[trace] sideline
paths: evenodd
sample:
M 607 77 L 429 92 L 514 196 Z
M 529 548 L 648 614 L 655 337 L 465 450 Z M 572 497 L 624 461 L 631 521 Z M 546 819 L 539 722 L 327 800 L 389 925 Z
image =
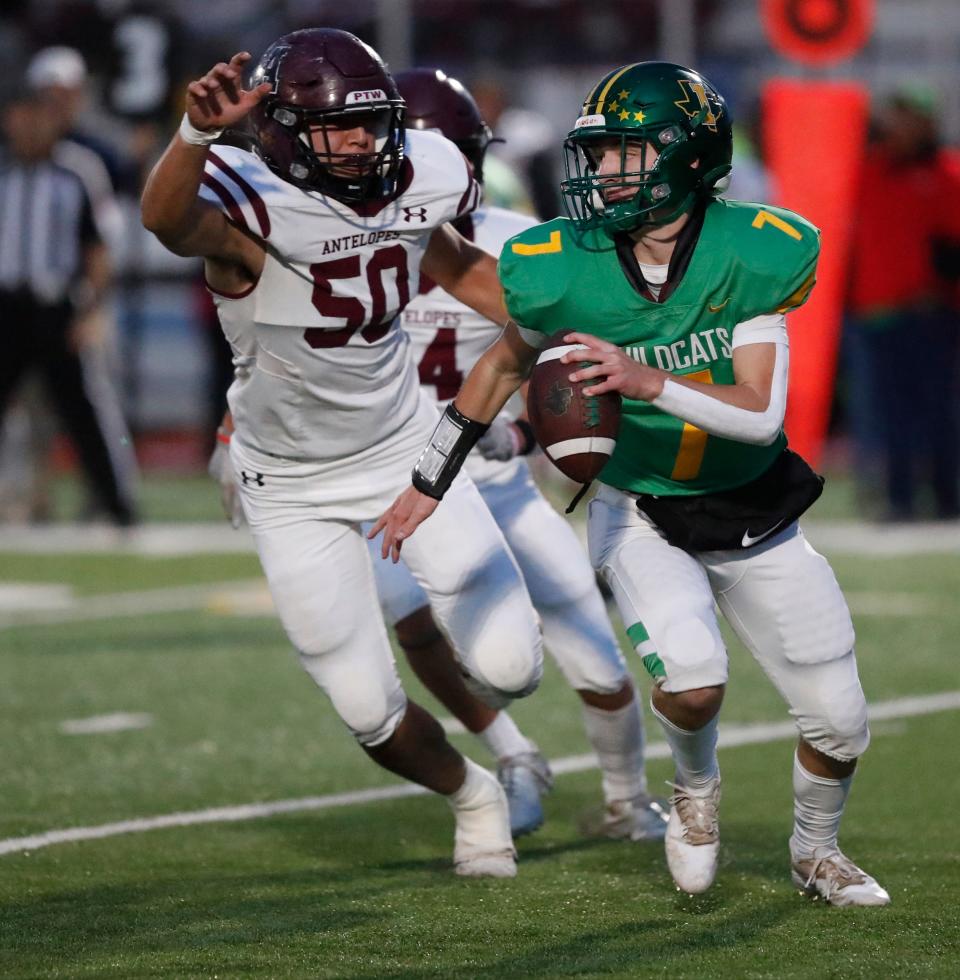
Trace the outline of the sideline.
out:
M 428 791 L 419 786 L 407 783 L 398 785 L 312 797 L 230 806 L 120 821 L 97 826 L 60 829 L 24 837 L 0 839 L 0 855 L 34 851 L 52 845 L 92 840 L 169 828 L 251 820 L 289 813 L 323 810 L 366 803 L 425 795 Z M 960 709 L 960 690 L 929 695 L 901 698 L 873 704 L 869 708 L 870 721 L 905 718 Z M 797 734 L 794 723 L 789 721 L 724 727 L 720 728 L 719 747 L 725 749 L 792 738 Z M 593 754 L 565 757 L 550 762 L 555 775 L 586 771 L 597 767 Z M 667 758 L 670 750 L 663 741 L 647 746 L 647 759 Z

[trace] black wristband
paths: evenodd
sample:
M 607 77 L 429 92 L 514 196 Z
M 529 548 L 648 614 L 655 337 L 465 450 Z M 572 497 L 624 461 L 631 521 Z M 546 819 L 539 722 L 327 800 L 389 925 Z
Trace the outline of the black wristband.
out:
M 536 447 L 537 443 L 531 423 L 527 419 L 518 418 L 512 422 L 523 438 L 523 442 L 518 451 L 518 455 L 524 456 L 530 454 Z
M 430 441 L 419 457 L 412 472 L 412 483 L 417 490 L 437 500 L 441 499 L 457 474 L 468 454 L 488 428 L 489 424 L 477 422 L 461 414 L 451 402 L 446 408 L 431 437 Z

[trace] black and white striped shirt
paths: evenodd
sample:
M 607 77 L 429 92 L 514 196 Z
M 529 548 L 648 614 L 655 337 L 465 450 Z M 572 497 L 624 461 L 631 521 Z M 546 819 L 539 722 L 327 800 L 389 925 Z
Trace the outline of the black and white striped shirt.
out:
M 102 241 L 94 217 L 90 196 L 80 175 L 57 160 L 56 151 L 50 160 L 25 162 L 16 159 L 6 152 L 0 158 L 0 292 L 27 291 L 41 304 L 54 305 L 67 299 L 72 286 L 83 272 L 83 247 Z

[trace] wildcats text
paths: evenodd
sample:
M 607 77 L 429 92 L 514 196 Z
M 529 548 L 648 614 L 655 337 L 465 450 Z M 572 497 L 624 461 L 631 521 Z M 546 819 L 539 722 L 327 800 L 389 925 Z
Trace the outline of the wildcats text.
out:
M 640 345 L 629 345 L 624 350 L 631 358 L 649 366 L 654 366 L 666 371 L 682 371 L 700 364 L 707 365 L 722 358 L 729 360 L 732 356 L 729 330 L 724 327 L 717 327 L 693 333 L 670 344 Z

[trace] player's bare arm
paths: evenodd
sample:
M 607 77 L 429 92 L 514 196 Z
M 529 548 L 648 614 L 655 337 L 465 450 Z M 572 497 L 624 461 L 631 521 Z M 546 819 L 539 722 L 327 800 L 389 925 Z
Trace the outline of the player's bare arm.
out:
M 537 352 L 523 341 L 514 323 L 510 321 L 499 338 L 481 357 L 471 370 L 454 402 L 453 408 L 467 419 L 486 424 L 494 418 L 526 378 L 536 358 Z M 368 537 L 372 539 L 383 531 L 381 557 L 390 557 L 396 563 L 399 559 L 402 542 L 414 532 L 434 511 L 441 500 L 411 486 L 401 494 L 370 530 Z
M 255 281 L 261 271 L 264 253 L 262 244 L 230 223 L 217 208 L 197 198 L 209 147 L 203 135 L 208 133 L 212 140 L 219 131 L 240 121 L 270 91 L 267 83 L 249 91 L 242 88 L 241 71 L 251 56 L 244 51 L 233 56 L 229 63 L 219 63 L 201 78 L 189 83 L 186 95 L 186 123 L 195 132 L 190 142 L 178 131 L 148 177 L 142 197 L 141 210 L 143 224 L 171 251 L 184 256 L 201 256 L 208 259 L 208 272 L 230 275 L 229 267 L 239 271 L 241 280 Z M 217 286 L 238 284 L 233 277 L 229 283 L 213 282 Z
M 461 235 L 448 223 L 435 228 L 421 263 L 422 271 L 462 303 L 469 306 L 494 323 L 505 324 L 509 318 L 502 296 L 502 291 L 497 274 L 495 258 L 473 244 Z
M 454 403 L 459 411 L 469 418 L 486 423 L 491 421 L 526 380 L 537 356 L 537 350 L 529 346 L 521 337 L 514 323 L 510 320 L 497 340 L 479 359 L 466 377 Z

